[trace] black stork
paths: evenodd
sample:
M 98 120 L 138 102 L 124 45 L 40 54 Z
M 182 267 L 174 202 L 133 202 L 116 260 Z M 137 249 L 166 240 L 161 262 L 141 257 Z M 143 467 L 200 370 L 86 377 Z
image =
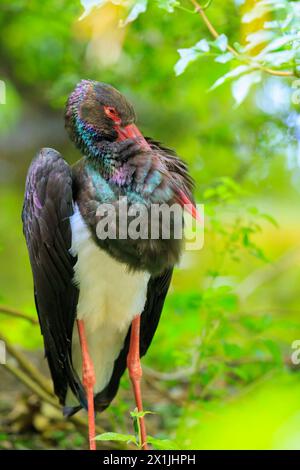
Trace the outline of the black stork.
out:
M 70 137 L 82 154 L 82 158 L 71 168 L 56 150 L 49 148 L 41 149 L 31 164 L 27 176 L 22 221 L 33 274 L 35 301 L 48 362 L 56 394 L 63 408 L 64 416 L 70 416 L 84 407 L 88 412 L 90 450 L 95 450 L 95 411 L 105 410 L 116 395 L 121 377 L 127 366 L 132 383 L 137 409 L 143 411 L 140 383 L 142 374 L 140 359 L 147 351 L 157 327 L 172 275 L 173 268 L 180 258 L 182 241 L 174 238 L 167 239 L 98 239 L 97 224 L 101 217 L 98 210 L 101 204 L 110 203 L 117 207 L 120 196 L 127 196 L 130 205 L 137 200 L 148 206 L 154 203 L 171 205 L 176 202 L 183 206 L 187 205 L 189 211 L 197 219 L 198 214 L 192 202 L 192 180 L 185 165 L 175 153 L 148 138 L 144 138 L 136 126 L 134 109 L 121 93 L 108 84 L 82 79 L 69 97 L 66 105 L 65 124 Z M 148 449 L 144 418 L 140 417 L 142 448 Z

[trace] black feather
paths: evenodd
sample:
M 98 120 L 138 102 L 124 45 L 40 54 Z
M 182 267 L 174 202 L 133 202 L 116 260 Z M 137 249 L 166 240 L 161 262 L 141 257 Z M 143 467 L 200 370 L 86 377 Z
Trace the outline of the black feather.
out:
M 70 168 L 58 152 L 52 149 L 41 149 L 29 168 L 26 184 L 24 204 L 22 213 L 23 229 L 27 244 L 33 274 L 35 299 L 42 334 L 44 339 L 45 351 L 54 385 L 54 390 L 59 399 L 61 404 L 64 404 L 67 391 L 69 385 L 81 404 L 85 404 L 85 394 L 81 383 L 72 365 L 71 343 L 79 292 L 72 282 L 76 260 L 69 252 L 71 245 L 71 230 L 69 218 L 73 213 L 72 181 Z

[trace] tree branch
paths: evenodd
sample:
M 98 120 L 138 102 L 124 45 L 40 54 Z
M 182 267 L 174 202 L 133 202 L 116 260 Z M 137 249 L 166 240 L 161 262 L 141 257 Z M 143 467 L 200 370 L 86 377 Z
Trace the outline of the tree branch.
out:
M 9 372 L 28 388 L 34 393 L 43 401 L 51 405 L 55 408 L 61 411 L 61 407 L 56 400 L 53 395 L 50 395 L 39 387 L 26 373 L 14 366 L 8 362 L 4 366 L 8 372 Z M 86 422 L 83 418 L 74 415 L 69 418 L 71 422 L 78 426 L 82 427 L 86 429 L 88 427 Z M 100 433 L 104 432 L 104 429 L 97 425 L 96 432 Z
M 38 320 L 34 318 L 33 318 L 26 314 L 20 311 L 7 306 L 1 305 L 0 306 L 0 313 L 2 313 L 11 316 L 26 320 L 35 325 L 37 325 L 38 324 Z
M 7 350 L 11 356 L 15 358 L 21 367 L 32 380 L 39 385 L 42 390 L 51 395 L 53 394 L 52 388 L 49 380 L 46 379 L 31 362 L 27 359 L 25 355 L 18 350 L 13 347 L 5 336 L 0 332 L 0 340 L 4 341 Z
M 43 401 L 50 404 L 56 409 L 61 411 L 61 407 L 52 392 L 52 388 L 49 389 L 50 383 L 36 370 L 33 375 L 31 371 L 35 369 L 27 360 L 22 354 L 18 352 L 5 340 L 7 349 L 10 353 L 17 361 L 21 360 L 22 366 L 26 365 L 26 369 L 30 369 L 30 374 L 27 373 L 9 363 L 4 364 L 5 369 L 10 373 L 34 393 Z M 88 428 L 87 420 L 77 415 L 75 415 L 68 418 L 75 426 L 83 429 L 86 431 Z M 121 443 L 117 443 L 110 442 L 110 449 L 128 449 L 128 446 Z M 105 431 L 100 425 L 96 425 L 96 431 L 98 435 Z M 47 383 L 48 392 L 43 385 L 40 387 L 40 383 L 44 385 Z M 34 380 L 33 376 L 39 379 L 39 384 Z
M 284 71 L 271 69 L 263 66 L 257 63 L 253 64 L 252 60 L 246 58 L 238 53 L 233 47 L 228 44 L 226 49 L 231 52 L 239 61 L 243 62 L 247 62 L 248 64 L 252 64 L 254 69 L 259 69 L 268 74 L 276 76 L 287 77 L 296 76 L 292 71 Z M 203 21 L 207 27 L 212 36 L 217 39 L 220 35 L 216 30 L 208 18 L 205 12 L 203 7 L 199 4 L 197 0 L 190 0 L 194 6 L 196 11 L 201 17 Z
M 300 246 L 298 246 L 288 251 L 272 263 L 264 266 L 253 272 L 247 277 L 237 286 L 236 290 L 236 294 L 243 300 L 250 296 L 255 290 L 265 283 L 269 282 L 283 272 L 294 266 L 299 263 L 300 257 Z

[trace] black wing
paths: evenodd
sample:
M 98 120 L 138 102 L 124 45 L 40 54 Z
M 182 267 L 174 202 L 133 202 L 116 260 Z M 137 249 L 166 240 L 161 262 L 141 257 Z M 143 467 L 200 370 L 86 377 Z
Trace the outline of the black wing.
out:
M 45 351 L 54 384 L 54 390 L 59 399 L 61 404 L 64 404 L 68 385 L 83 405 L 85 402 L 85 396 L 80 380 L 73 369 L 71 356 L 72 334 L 76 313 L 79 292 L 72 282 L 74 272 L 73 267 L 76 261 L 69 251 L 71 244 L 71 230 L 69 218 L 73 213 L 72 184 L 71 170 L 59 153 L 52 149 L 43 148 L 38 154 L 29 168 L 26 183 L 24 204 L 22 213 L 23 229 L 27 244 L 33 275 L 35 299 L 41 330 L 44 339 Z
M 150 345 L 158 324 L 160 318 L 164 303 L 171 281 L 173 269 L 168 269 L 161 275 L 157 277 L 151 277 L 148 284 L 147 298 L 144 310 L 141 316 L 140 339 L 140 353 L 141 357 L 145 355 Z M 131 328 L 130 328 L 126 337 L 123 348 L 115 362 L 112 376 L 109 383 L 102 392 L 96 395 L 95 400 L 95 406 L 98 411 L 102 411 L 108 406 L 115 396 L 118 390 L 120 380 L 126 368 L 127 356 L 129 349 L 130 336 Z

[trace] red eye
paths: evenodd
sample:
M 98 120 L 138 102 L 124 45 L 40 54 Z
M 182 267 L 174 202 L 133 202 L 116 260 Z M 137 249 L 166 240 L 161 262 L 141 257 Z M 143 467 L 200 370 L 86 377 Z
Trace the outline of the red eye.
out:
M 104 110 L 105 114 L 117 124 L 120 124 L 121 122 L 121 120 L 117 112 L 114 107 L 106 106 L 104 106 Z

